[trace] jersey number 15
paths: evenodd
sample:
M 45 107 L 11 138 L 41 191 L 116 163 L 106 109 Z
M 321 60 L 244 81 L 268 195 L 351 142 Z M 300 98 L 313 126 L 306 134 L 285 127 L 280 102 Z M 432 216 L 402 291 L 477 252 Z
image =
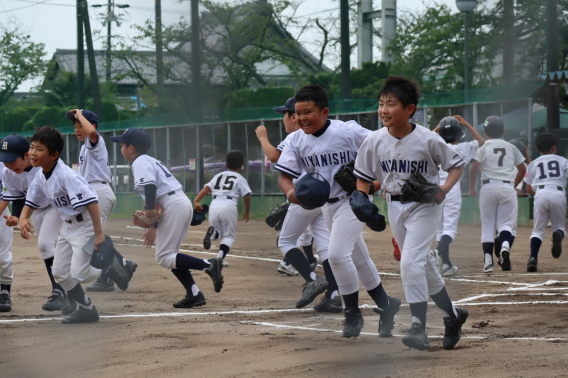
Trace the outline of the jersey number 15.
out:
M 234 186 L 234 180 L 237 178 L 233 176 L 225 176 L 226 178 L 222 188 L 224 190 L 232 190 Z M 223 177 L 221 174 L 215 184 L 214 189 L 218 190 L 221 189 L 221 181 Z

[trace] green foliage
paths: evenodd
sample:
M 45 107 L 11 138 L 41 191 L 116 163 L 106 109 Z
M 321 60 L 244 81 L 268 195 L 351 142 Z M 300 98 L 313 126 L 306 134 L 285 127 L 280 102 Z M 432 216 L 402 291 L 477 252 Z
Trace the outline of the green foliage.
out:
M 75 72 L 60 71 L 56 74 L 55 72 L 54 61 L 50 61 L 46 77 L 39 91 L 42 93 L 43 101 L 46 106 L 54 106 L 59 107 L 72 108 L 76 106 L 77 100 L 76 96 L 77 76 Z M 85 86 L 86 92 L 85 97 L 88 98 L 92 96 L 90 78 L 86 75 L 85 82 Z
M 376 98 L 379 90 L 384 80 L 389 76 L 390 64 L 383 62 L 364 62 L 362 69 L 354 69 L 351 71 L 352 89 L 352 99 L 365 99 Z
M 285 86 L 287 87 L 264 87 L 256 89 L 241 89 L 234 91 L 227 96 L 228 101 L 225 109 L 254 108 L 272 106 L 276 104 L 283 104 L 288 98 L 293 97 L 295 92 L 293 88 Z
M 18 132 L 22 130 L 25 123 L 32 118 L 32 113 L 29 108 L 23 107 L 16 107 L 18 108 L 13 108 L 6 112 L 7 113 L 2 112 L 0 119 L 1 128 L 1 132 L 5 133 L 12 132 Z
M 59 107 L 45 107 L 35 114 L 32 119 L 26 122 L 23 127 L 22 131 L 32 131 L 39 127 L 46 126 L 44 125 L 55 126 L 66 125 L 68 121 L 66 120 L 65 115 L 67 109 Z

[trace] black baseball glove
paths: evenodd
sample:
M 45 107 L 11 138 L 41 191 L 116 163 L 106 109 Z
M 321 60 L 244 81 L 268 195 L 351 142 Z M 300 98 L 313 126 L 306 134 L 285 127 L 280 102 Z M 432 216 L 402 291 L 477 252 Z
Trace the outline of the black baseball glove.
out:
M 273 228 L 277 231 L 280 231 L 284 220 L 286 216 L 290 203 L 286 202 L 280 205 L 273 209 L 270 213 L 265 219 L 266 223 L 269 227 Z
M 357 188 L 357 179 L 353 173 L 354 169 L 355 159 L 350 162 L 346 163 L 336 172 L 334 176 L 334 180 L 349 194 L 353 193 Z M 374 186 L 372 182 L 369 193 L 370 194 L 374 194 Z
M 441 204 L 445 198 L 445 193 L 443 192 L 438 184 L 429 182 L 424 178 L 422 174 L 418 172 L 414 172 L 409 178 L 404 180 L 406 182 L 401 187 L 401 192 L 403 196 L 407 198 L 408 201 L 412 202 Z
M 380 214 L 377 206 L 370 201 L 368 195 L 360 191 L 354 191 L 349 202 L 352 209 L 357 218 L 362 222 L 367 224 L 368 227 L 374 231 L 384 231 L 386 227 L 386 224 L 384 216 Z

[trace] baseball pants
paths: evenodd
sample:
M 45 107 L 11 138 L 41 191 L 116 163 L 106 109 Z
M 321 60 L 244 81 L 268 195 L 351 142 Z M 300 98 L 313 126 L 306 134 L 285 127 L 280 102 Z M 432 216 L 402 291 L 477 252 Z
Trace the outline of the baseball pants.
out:
M 446 235 L 454 239 L 457 233 L 458 224 L 462 202 L 460 182 L 457 182 L 450 191 L 441 205 L 443 209 L 442 214 L 442 221 L 437 230 L 436 241 L 440 241 L 442 235 Z M 444 185 L 445 181 L 440 183 L 440 185 Z
M 193 207 L 191 202 L 183 192 L 178 190 L 171 195 L 166 194 L 158 198 L 156 201 L 162 208 L 162 214 L 157 232 L 155 257 L 158 264 L 167 269 L 177 269 L 176 264 L 176 257 L 186 236 L 190 226 L 193 214 Z
M 312 244 L 313 234 L 309 225 L 300 236 L 298 239 L 297 243 L 297 247 L 304 246 L 309 246 Z M 294 205 L 296 204 L 292 204 L 290 205 Z M 326 228 L 327 230 L 327 225 Z
M 60 216 L 55 207 L 51 206 L 44 208 L 35 210 L 31 216 L 33 225 L 38 238 L 38 248 L 42 259 L 45 260 L 54 257 L 56 246 L 60 231 L 63 225 L 63 220 L 61 220 Z
M 6 226 L 4 216 L 9 216 L 10 213 L 7 207 L 0 216 L 0 284 L 8 285 L 12 284 L 13 280 L 12 251 L 13 231 L 12 227 Z
M 236 230 L 238 219 L 238 214 L 237 205 L 233 200 L 225 199 L 214 199 L 211 203 L 209 211 L 209 225 L 213 227 L 219 234 L 220 244 L 227 245 L 230 249 L 234 245 Z
M 311 227 L 321 260 L 324 261 L 328 259 L 329 231 L 324 219 L 321 208 L 317 208 L 312 210 L 308 210 L 296 204 L 290 204 L 289 208 L 283 223 L 278 241 L 278 247 L 284 256 L 292 249 L 297 247 L 299 238 L 305 235 L 307 229 Z M 309 243 L 300 245 L 310 245 L 311 241 L 311 234 L 309 238 Z
M 98 202 L 101 218 L 103 230 L 104 230 L 108 219 L 113 210 L 116 205 L 116 198 L 114 193 L 110 185 L 99 182 L 94 182 L 89 184 L 95 189 L 98 197 Z
M 561 230 L 566 235 L 565 225 L 566 223 L 566 199 L 565 192 L 557 190 L 555 185 L 553 189 L 538 189 L 534 198 L 534 226 L 531 234 L 531 238 L 537 238 L 543 241 L 545 236 L 545 232 L 548 220 L 551 219 L 551 231 Z
M 441 220 L 442 214 L 442 206 L 438 205 L 422 204 L 414 202 L 404 204 L 400 202 L 390 200 L 390 195 L 387 196 L 389 223 L 394 237 L 401 251 L 401 277 L 407 302 L 412 303 L 428 302 L 428 296 L 436 294 L 445 287 L 445 283 L 435 264 L 435 259 L 429 252 L 434 232 Z
M 345 295 L 353 294 L 359 290 L 359 281 L 363 285 L 364 289 L 368 291 L 377 287 L 381 281 L 376 267 L 370 258 L 368 250 L 362 235 L 364 224 L 357 219 L 349 204 L 349 196 L 331 204 L 327 204 L 322 207 L 322 213 L 330 233 L 329 248 L 329 262 L 341 293 Z
M 516 228 L 518 208 L 517 196 L 512 184 L 490 182 L 481 186 L 480 192 L 480 208 L 482 228 L 481 243 L 494 243 L 495 232 L 499 233 L 503 231 L 508 231 L 512 233 Z

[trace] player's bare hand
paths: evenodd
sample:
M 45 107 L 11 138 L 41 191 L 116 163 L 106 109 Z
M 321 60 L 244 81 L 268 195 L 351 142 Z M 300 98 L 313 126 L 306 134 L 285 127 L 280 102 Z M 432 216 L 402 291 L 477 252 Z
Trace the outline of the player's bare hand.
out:
M 258 126 L 255 130 L 256 135 L 258 139 L 258 140 L 267 139 L 268 137 L 266 127 L 261 125 L 262 126 Z
M 19 228 L 21 237 L 26 240 L 30 240 L 31 234 L 33 234 L 33 230 L 30 223 L 27 219 L 20 219 L 19 222 Z
M 475 198 L 477 195 L 477 193 L 475 189 L 470 189 L 469 194 L 471 198 Z
M 469 126 L 469 124 L 464 118 L 459 115 L 454 115 L 453 117 L 458 120 L 459 123 L 464 126 Z
M 80 119 L 78 118 L 82 116 L 82 113 L 80 109 L 74 109 L 70 111 L 73 112 L 75 116 L 75 119 Z
M 194 208 L 197 213 L 201 213 L 203 209 L 203 208 L 200 204 L 199 202 L 194 202 Z
M 18 217 L 14 216 L 3 215 L 6 220 L 6 224 L 8 227 L 12 227 L 17 226 L 19 221 Z
M 435 127 L 436 128 L 431 131 L 438 133 L 439 133 L 439 124 Z
M 96 233 L 94 239 L 94 248 L 96 251 L 105 240 L 106 238 L 103 232 L 99 232 L 101 233 Z
M 149 228 L 144 231 L 142 238 L 143 240 L 143 246 L 146 248 L 150 248 L 155 245 L 156 235 L 157 233 L 155 228 Z
M 293 189 L 292 189 L 287 193 L 287 198 L 289 202 L 294 203 L 300 205 L 301 205 L 301 202 L 296 198 L 295 194 L 295 190 Z
M 250 221 L 249 220 L 249 214 L 248 212 L 244 212 L 243 214 L 243 218 L 242 219 L 246 222 Z

